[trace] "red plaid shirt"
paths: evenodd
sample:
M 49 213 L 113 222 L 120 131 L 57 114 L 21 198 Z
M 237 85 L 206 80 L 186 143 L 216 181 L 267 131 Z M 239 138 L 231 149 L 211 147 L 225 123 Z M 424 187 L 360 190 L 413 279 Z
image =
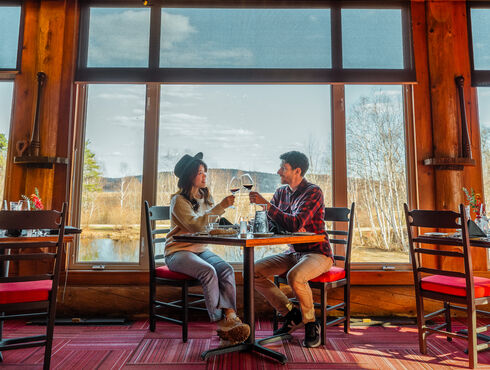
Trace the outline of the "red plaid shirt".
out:
M 271 201 L 271 206 L 268 212 L 269 217 L 284 229 L 290 232 L 296 232 L 303 227 L 309 232 L 313 232 L 317 234 L 325 234 L 324 213 L 325 212 L 324 199 L 322 191 L 317 185 L 310 183 L 304 179 L 293 193 L 288 185 L 281 187 L 277 189 Z M 297 252 L 318 253 L 331 257 L 333 254 L 327 237 L 324 242 L 299 244 L 294 244 L 290 246 Z

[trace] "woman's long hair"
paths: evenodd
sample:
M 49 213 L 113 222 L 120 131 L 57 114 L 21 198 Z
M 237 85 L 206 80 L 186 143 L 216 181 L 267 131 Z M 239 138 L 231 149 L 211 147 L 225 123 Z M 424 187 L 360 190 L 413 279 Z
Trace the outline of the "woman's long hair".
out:
M 199 209 L 199 205 L 198 201 L 191 196 L 191 191 L 193 186 L 193 182 L 199 171 L 200 165 L 204 166 L 204 169 L 207 173 L 207 165 L 203 161 L 198 159 L 194 159 L 180 179 L 179 178 L 178 185 L 179 191 L 175 194 L 179 194 L 185 197 L 191 204 L 194 211 L 196 211 Z M 210 198 L 209 188 L 205 187 L 206 188 L 200 188 L 199 192 L 204 200 L 205 204 L 212 205 Z

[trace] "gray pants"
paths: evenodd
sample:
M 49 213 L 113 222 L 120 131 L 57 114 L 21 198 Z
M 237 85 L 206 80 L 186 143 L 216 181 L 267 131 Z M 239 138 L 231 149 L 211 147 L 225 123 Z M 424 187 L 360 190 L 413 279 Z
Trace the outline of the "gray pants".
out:
M 231 265 L 226 262 L 219 256 L 208 250 L 201 253 L 195 253 L 188 251 L 178 251 L 166 257 L 165 261 L 169 269 L 173 271 L 183 273 L 198 279 L 202 284 L 206 307 L 208 311 L 211 321 L 215 322 L 222 318 L 222 308 L 233 308 L 236 312 L 236 288 L 234 271 Z

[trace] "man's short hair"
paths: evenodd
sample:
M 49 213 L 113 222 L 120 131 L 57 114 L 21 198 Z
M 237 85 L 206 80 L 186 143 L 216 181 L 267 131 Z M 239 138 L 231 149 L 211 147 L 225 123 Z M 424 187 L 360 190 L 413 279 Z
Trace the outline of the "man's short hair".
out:
M 309 167 L 309 163 L 308 159 L 306 155 L 300 152 L 296 151 L 292 151 L 284 153 L 280 157 L 280 159 L 289 164 L 292 168 L 293 169 L 300 168 L 301 170 L 301 176 L 304 177 Z

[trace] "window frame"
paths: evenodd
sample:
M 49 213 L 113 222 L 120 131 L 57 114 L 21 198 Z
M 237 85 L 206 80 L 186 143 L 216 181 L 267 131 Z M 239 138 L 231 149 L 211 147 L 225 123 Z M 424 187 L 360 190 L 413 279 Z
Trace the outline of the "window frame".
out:
M 475 59 L 474 61 L 473 41 L 472 28 L 471 9 L 488 9 L 490 12 L 490 1 L 469 1 L 467 4 L 467 17 L 468 37 L 468 41 L 471 72 L 471 87 L 486 87 L 490 86 L 490 69 L 486 70 L 476 70 L 474 65 Z
M 16 68 L 0 68 L 0 74 L 2 75 L 1 79 L 7 78 L 11 78 L 11 76 L 15 76 L 15 74 L 9 74 L 5 72 L 20 72 L 21 68 L 22 50 L 24 29 L 25 15 L 25 6 L 23 1 L 17 0 L 10 0 L 1 3 L 0 7 L 6 7 L 19 6 L 20 8 L 19 34 L 18 38 L 17 49 Z
M 146 85 L 144 156 L 142 188 L 142 200 L 156 201 L 160 84 L 214 84 L 218 83 L 255 84 L 331 84 L 332 180 L 332 206 L 347 206 L 347 177 L 345 123 L 345 84 L 391 84 L 402 85 L 403 94 L 406 154 L 407 200 L 411 207 L 418 206 L 417 177 L 412 84 L 416 82 L 412 46 L 410 4 L 404 1 L 380 2 L 295 1 L 285 0 L 280 2 L 251 0 L 246 2 L 208 1 L 204 2 L 193 0 L 184 3 L 180 1 L 161 1 L 151 8 L 149 68 L 86 68 L 88 45 L 89 7 L 126 7 L 143 8 L 140 2 L 130 1 L 84 0 L 81 7 L 79 51 L 80 55 L 75 76 L 76 91 L 74 159 L 72 163 L 73 184 L 71 197 L 73 225 L 80 226 L 81 183 L 83 172 L 83 154 L 86 111 L 86 85 L 94 83 L 133 83 Z M 402 8 L 402 25 L 404 69 L 391 70 L 381 69 L 303 69 L 159 68 L 161 6 L 166 7 L 287 8 L 330 8 L 332 16 L 332 68 L 342 63 L 341 44 L 341 33 L 334 33 L 333 29 L 341 29 L 341 8 L 364 8 L 369 9 Z M 140 262 L 131 264 L 117 263 L 94 263 L 105 265 L 105 270 L 144 270 L 148 268 L 148 258 L 144 235 L 144 219 L 142 206 L 140 237 Z M 411 263 L 373 263 L 351 263 L 354 270 L 397 271 L 411 270 Z M 93 263 L 75 263 L 78 238 L 70 253 L 69 269 L 90 270 Z M 241 264 L 233 264 L 236 270 L 240 271 Z
M 127 1 L 107 1 L 87 0 L 82 3 L 80 21 L 79 55 L 75 77 L 76 82 L 124 82 L 133 83 L 137 82 L 186 83 L 398 83 L 415 83 L 416 79 L 412 43 L 410 9 L 409 3 L 402 1 L 379 2 L 373 1 L 352 1 L 346 2 L 321 0 L 300 2 L 288 0 L 278 2 L 269 0 L 260 2 L 256 1 L 238 2 L 216 1 L 188 1 L 162 1 L 150 8 L 149 53 L 149 66 L 145 68 L 99 68 L 87 67 L 90 14 L 90 7 L 106 7 L 147 8 L 141 2 Z M 331 38 L 332 68 L 313 69 L 251 68 L 163 68 L 159 67 L 160 50 L 161 8 L 182 8 L 180 7 L 208 8 L 212 7 L 237 8 L 302 9 L 314 8 L 331 9 Z M 401 9 L 403 53 L 404 69 L 350 69 L 342 67 L 342 50 L 341 9 Z

